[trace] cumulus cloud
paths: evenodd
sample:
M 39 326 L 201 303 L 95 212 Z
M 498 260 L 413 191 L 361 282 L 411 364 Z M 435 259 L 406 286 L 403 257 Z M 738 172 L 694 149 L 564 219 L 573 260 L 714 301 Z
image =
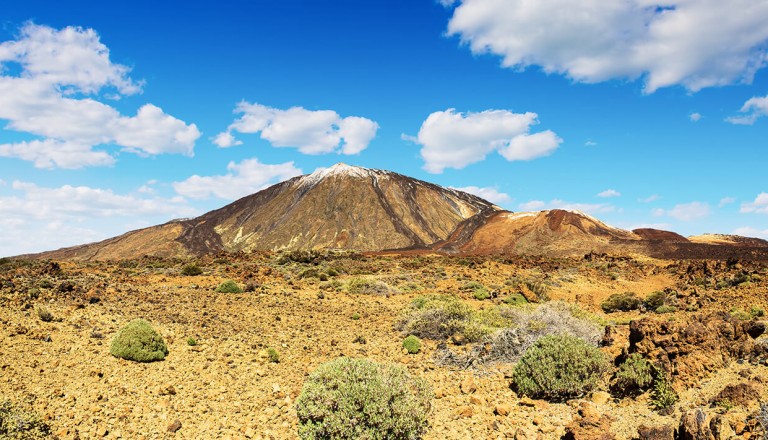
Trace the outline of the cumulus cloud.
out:
M 404 139 L 410 140 L 422 146 L 420 153 L 425 162 L 424 169 L 431 173 L 441 173 L 446 168 L 462 169 L 468 165 L 484 160 L 487 155 L 496 151 L 509 161 L 522 160 L 530 160 L 551 154 L 563 140 L 550 130 L 529 134 L 531 127 L 538 123 L 536 112 L 516 113 L 506 110 L 488 110 L 477 113 L 462 113 L 452 109 L 431 113 L 423 123 L 417 136 L 413 137 L 403 135 Z
M 534 211 L 558 209 L 583 212 L 589 214 L 593 214 L 609 212 L 613 212 L 616 210 L 615 206 L 605 203 L 597 204 L 593 204 L 569 202 L 558 199 L 554 199 L 548 202 L 537 200 L 527 202 L 519 204 L 519 209 L 522 211 Z
M 455 9 L 448 25 L 448 35 L 456 35 L 477 54 L 491 53 L 501 56 L 503 66 L 516 69 L 538 66 L 545 72 L 562 74 L 578 82 L 592 83 L 615 79 L 643 79 L 646 92 L 651 93 L 659 88 L 680 85 L 694 92 L 706 87 L 751 82 L 756 71 L 764 67 L 768 59 L 765 48 L 768 41 L 768 3 L 762 0 L 735 0 L 728 2 L 713 0 L 669 0 L 665 1 L 625 0 L 606 2 L 595 0 L 464 0 Z
M 17 39 L 0 43 L 0 118 L 8 121 L 6 128 L 36 138 L 13 143 L 0 144 L 0 156 L 17 158 L 33 162 L 37 168 L 79 168 L 87 166 L 105 166 L 114 164 L 116 158 L 107 151 L 94 149 L 100 146 L 116 145 L 127 151 L 142 155 L 173 153 L 192 155 L 195 142 L 200 135 L 197 128 L 163 112 L 160 108 L 152 104 L 140 106 L 135 116 L 125 116 L 99 99 L 114 95 L 119 96 L 135 94 L 141 91 L 142 83 L 134 81 L 128 75 L 130 68 L 110 62 L 108 50 L 94 30 L 72 27 L 57 30 L 46 26 L 27 24 L 21 30 Z M 12 66 L 18 66 L 18 74 L 13 74 Z
M 759 213 L 768 214 L 768 193 L 762 192 L 756 198 L 753 202 L 744 203 L 741 205 L 740 212 L 743 213 Z
M 352 116 L 343 118 L 333 110 L 308 110 L 301 107 L 294 107 L 284 110 L 269 107 L 256 103 L 240 102 L 234 112 L 243 115 L 230 125 L 226 131 L 219 134 L 214 138 L 214 143 L 223 148 L 243 144 L 233 136 L 234 132 L 253 134 L 260 133 L 260 137 L 276 147 L 296 147 L 301 153 L 313 155 L 331 153 L 335 152 L 347 155 L 357 154 L 366 149 L 376 134 L 379 127 L 377 123 L 367 118 Z
M 495 188 L 489 187 L 466 186 L 468 187 L 451 187 L 451 188 L 477 196 L 493 203 L 499 205 L 511 202 L 512 198 L 508 194 L 500 192 Z
M 134 224 L 138 219 L 159 223 L 174 218 L 192 216 L 198 213 L 181 197 L 167 198 L 134 194 L 119 194 L 109 189 L 67 185 L 59 187 L 44 187 L 31 183 L 16 180 L 10 184 L 11 195 L 0 197 L 0 256 L 5 256 L 53 249 L 95 241 L 122 233 L 129 229 L 126 223 Z M 110 221 L 104 222 L 105 217 Z
M 748 237 L 753 237 L 760 238 L 768 240 L 768 229 L 761 230 L 757 228 L 749 227 L 741 227 L 736 229 L 732 232 L 733 234 Z
M 768 115 L 768 95 L 764 97 L 754 97 L 750 99 L 744 104 L 740 110 L 743 115 L 726 118 L 726 121 L 738 125 L 753 125 L 760 117 Z
M 701 120 L 703 116 L 699 113 L 698 112 L 694 112 L 689 115 L 689 120 L 693 122 L 697 122 Z
M 597 197 L 606 198 L 618 197 L 621 196 L 621 193 L 613 189 L 608 189 L 606 190 L 601 192 L 597 194 Z
M 652 212 L 656 216 L 663 216 L 665 215 L 677 219 L 677 220 L 686 222 L 695 220 L 709 216 L 711 210 L 709 204 L 696 201 L 684 204 L 677 204 L 670 210 L 657 209 Z
M 273 165 L 260 163 L 256 158 L 244 160 L 238 163 L 230 162 L 227 167 L 228 173 L 223 175 L 211 176 L 204 176 L 194 175 L 183 181 L 173 183 L 173 187 L 178 194 L 195 199 L 204 199 L 212 197 L 228 200 L 234 200 L 259 191 L 279 182 L 302 174 L 302 171 L 291 162 Z

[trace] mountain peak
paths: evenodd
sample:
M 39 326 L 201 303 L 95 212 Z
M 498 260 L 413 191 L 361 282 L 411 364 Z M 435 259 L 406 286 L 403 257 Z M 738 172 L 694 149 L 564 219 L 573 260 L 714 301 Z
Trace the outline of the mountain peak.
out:
M 383 171 L 375 170 L 362 167 L 354 166 L 339 162 L 328 168 L 319 168 L 312 173 L 301 178 L 300 185 L 304 186 L 307 185 L 312 186 L 329 177 L 336 176 L 359 178 L 365 178 L 376 174 L 383 173 Z

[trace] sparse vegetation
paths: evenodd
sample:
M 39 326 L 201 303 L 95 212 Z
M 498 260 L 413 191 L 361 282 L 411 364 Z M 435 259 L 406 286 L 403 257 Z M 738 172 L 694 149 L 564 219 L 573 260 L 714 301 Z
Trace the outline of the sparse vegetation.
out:
M 351 319 L 354 320 L 358 320 L 362 317 L 361 316 L 359 313 L 355 312 L 351 315 Z
M 197 276 L 202 274 L 203 272 L 202 270 L 197 264 L 193 263 L 189 263 L 184 266 L 181 270 L 181 274 L 185 276 Z
M 382 281 L 357 277 L 353 277 L 347 282 L 346 291 L 353 294 L 363 294 L 382 295 L 386 296 L 397 293 L 395 289 Z
M 403 341 L 402 346 L 406 349 L 409 354 L 416 354 L 420 352 L 421 348 L 421 340 L 417 337 L 413 335 L 408 335 Z
M 401 367 L 390 365 L 381 365 L 371 361 L 362 359 L 339 358 L 321 365 L 308 377 L 296 402 L 296 410 L 299 422 L 298 434 L 301 439 L 383 439 L 408 440 L 421 438 L 428 425 L 427 417 L 431 408 L 432 391 L 426 381 L 412 377 Z
M 190 346 L 196 346 L 198 343 L 196 339 L 197 338 L 192 337 L 188 337 L 187 340 L 187 344 Z
M 11 401 L 0 398 L 0 439 L 7 440 L 28 440 L 43 439 L 50 436 L 50 427 L 40 419 L 36 413 L 24 409 L 12 403 Z
M 279 352 L 274 348 L 271 347 L 267 348 L 267 355 L 270 362 L 275 363 L 279 363 L 280 359 L 280 357 Z
M 513 370 L 513 383 L 518 392 L 531 397 L 557 400 L 583 395 L 597 386 L 603 373 L 607 368 L 607 361 L 602 352 L 596 347 L 579 338 L 566 335 L 550 335 L 541 338 L 531 347 L 525 353 Z
M 216 292 L 221 293 L 242 293 L 243 291 L 237 283 L 232 280 L 227 280 L 222 283 L 217 287 Z
M 623 293 L 618 293 L 610 295 L 608 298 L 601 303 L 602 310 L 606 313 L 610 313 L 620 311 L 630 311 L 639 309 L 642 305 L 642 300 L 633 292 L 627 292 Z
M 396 324 L 396 328 L 405 334 L 412 335 L 422 338 L 437 340 L 443 340 L 463 331 L 470 320 L 472 315 L 471 308 L 454 296 L 440 295 L 427 295 L 415 298 L 412 302 L 410 307 L 401 317 Z
M 152 328 L 150 323 L 142 319 L 135 319 L 120 330 L 112 341 L 110 349 L 110 354 L 117 357 L 138 362 L 150 362 L 164 360 L 169 351 L 162 337 Z
M 36 307 L 36 311 L 38 316 L 41 321 L 45 322 L 49 322 L 53 321 L 54 318 L 52 314 L 48 309 L 47 307 L 40 305 Z
M 660 306 L 654 310 L 656 314 L 660 314 L 673 313 L 677 310 L 676 307 L 669 305 L 664 304 Z
M 671 408 L 679 399 L 678 395 L 672 386 L 666 372 L 662 370 L 657 369 L 654 379 L 652 392 L 651 395 L 651 405 L 654 409 L 662 411 Z
M 636 392 L 648 389 L 653 384 L 653 374 L 654 368 L 642 355 L 635 353 L 629 356 L 619 367 L 615 375 L 612 387 L 615 392 L 620 395 L 629 395 Z

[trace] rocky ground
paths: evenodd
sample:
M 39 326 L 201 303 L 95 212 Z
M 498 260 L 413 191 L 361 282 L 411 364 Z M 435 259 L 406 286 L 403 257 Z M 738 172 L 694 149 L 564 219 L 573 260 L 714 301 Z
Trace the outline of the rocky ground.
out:
M 735 262 L 666 261 L 592 255 L 577 259 L 452 258 L 436 256 L 376 256 L 342 255 L 298 261 L 277 255 L 215 256 L 194 261 L 204 272 L 194 277 L 180 274 L 187 261 L 148 259 L 115 263 L 0 262 L 0 398 L 35 410 L 57 438 L 296 439 L 297 419 L 293 404 L 308 373 L 321 363 L 345 355 L 404 365 L 412 374 L 429 380 L 435 392 L 427 439 L 477 439 L 637 438 L 639 427 L 658 428 L 655 434 L 641 428 L 646 438 L 671 438 L 670 430 L 696 431 L 692 438 L 719 438 L 758 438 L 763 434 L 756 417 L 760 402 L 767 402 L 765 323 L 757 311 L 768 307 L 768 268 L 762 264 Z M 427 293 L 456 294 L 476 309 L 496 308 L 512 293 L 533 301 L 562 300 L 580 305 L 586 320 L 609 328 L 602 350 L 613 358 L 635 351 L 669 370 L 680 401 L 668 411 L 653 410 L 649 391 L 629 398 L 610 395 L 608 374 L 603 388 L 579 399 L 553 403 L 519 396 L 510 387 L 511 364 L 495 364 L 463 369 L 437 363 L 439 341 L 425 340 L 421 353 L 408 355 L 393 324 L 414 297 Z M 136 317 L 148 319 L 168 343 L 169 354 L 166 360 L 142 365 L 110 356 L 109 343 L 119 328 Z M 611 294 L 632 291 L 641 296 L 666 289 L 675 311 L 661 314 L 639 311 L 604 313 L 599 304 Z M 379 281 L 372 293 L 351 293 L 345 288 L 353 278 Z M 216 293 L 216 286 L 230 278 L 246 289 L 244 293 Z M 476 299 L 469 283 L 481 283 L 492 298 Z M 269 346 L 279 351 L 279 362 L 271 362 L 266 351 Z M 457 351 L 468 349 L 455 339 L 447 345 Z M 48 309 L 53 320 L 41 320 L 40 307 Z M 712 402 L 728 386 L 729 398 Z

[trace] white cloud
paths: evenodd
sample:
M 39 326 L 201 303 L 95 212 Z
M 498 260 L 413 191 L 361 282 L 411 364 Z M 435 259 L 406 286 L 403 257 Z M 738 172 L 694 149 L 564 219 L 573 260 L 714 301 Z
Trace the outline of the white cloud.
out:
M 741 213 L 759 213 L 768 214 L 768 193 L 762 192 L 756 198 L 753 202 L 745 203 L 742 204 L 740 210 Z
M 737 200 L 733 197 L 725 197 L 721 199 L 718 204 L 718 207 L 721 208 L 727 205 L 734 203 Z
M 738 235 L 748 237 L 753 237 L 760 238 L 768 240 L 768 229 L 762 230 L 756 228 L 750 227 L 741 227 L 734 230 L 731 234 Z
M 703 116 L 699 113 L 698 112 L 694 112 L 689 115 L 689 120 L 693 122 L 697 122 L 701 120 Z
M 597 146 L 598 144 L 598 143 L 592 140 L 587 140 L 584 145 L 590 147 Z
M 658 216 L 665 215 L 677 219 L 677 220 L 686 222 L 695 220 L 706 217 L 710 214 L 710 206 L 706 203 L 696 201 L 688 203 L 675 205 L 671 210 L 654 210 L 654 215 Z
M 0 197 L 0 256 L 14 255 L 48 250 L 100 240 L 123 233 L 139 219 L 157 224 L 175 218 L 192 216 L 198 213 L 181 197 L 166 198 L 153 196 L 148 197 L 138 194 L 119 194 L 109 189 L 67 185 L 51 188 L 39 186 L 29 182 L 15 181 L 11 184 L 12 195 Z
M 613 189 L 608 189 L 606 190 L 601 192 L 597 194 L 597 197 L 606 198 L 618 197 L 621 196 L 621 193 Z
M 230 125 L 226 131 L 219 134 L 214 138 L 214 143 L 223 148 L 243 144 L 234 138 L 233 132 L 246 133 L 260 133 L 260 137 L 269 142 L 275 147 L 294 147 L 304 154 L 324 154 L 336 152 L 347 155 L 357 154 L 366 149 L 376 134 L 379 127 L 377 123 L 369 119 L 355 116 L 342 118 L 339 114 L 331 110 L 312 111 L 299 107 L 293 107 L 286 110 L 277 109 L 254 103 L 240 102 L 234 112 L 243 115 Z
M 461 113 L 451 109 L 431 113 L 423 123 L 416 138 L 404 135 L 404 139 L 410 140 L 422 146 L 420 153 L 425 162 L 424 169 L 431 173 L 440 173 L 446 168 L 462 169 L 470 164 L 482 161 L 489 153 L 497 151 L 508 160 L 530 160 L 551 154 L 563 140 L 550 131 L 529 134 L 530 128 L 538 123 L 536 113 L 514 113 L 507 110 L 488 110 L 477 113 Z
M 129 78 L 129 67 L 110 62 L 108 48 L 101 43 L 95 30 L 69 27 L 60 30 L 28 23 L 22 28 L 18 39 L 0 43 L 0 118 L 8 121 L 6 128 L 38 138 L 12 143 L 0 144 L 0 156 L 17 158 L 33 162 L 38 168 L 80 168 L 86 166 L 105 166 L 114 164 L 115 160 L 111 153 L 94 148 L 114 144 L 128 151 L 142 155 L 173 153 L 192 155 L 195 142 L 200 135 L 197 128 L 167 114 L 154 104 L 146 104 L 139 108 L 135 116 L 123 116 L 114 108 L 97 100 L 100 93 L 106 98 L 140 93 L 142 84 Z M 19 65 L 19 75 L 13 75 L 9 66 Z
M 612 205 L 603 203 L 601 204 L 592 204 L 568 202 L 558 199 L 554 199 L 548 202 L 537 200 L 527 202 L 519 204 L 519 209 L 522 211 L 534 211 L 558 209 L 583 212 L 589 214 L 593 214 L 609 212 L 613 212 L 617 209 Z
M 655 201 L 659 199 L 660 197 L 659 195 L 655 194 L 652 195 L 645 198 L 642 198 L 637 201 L 640 201 L 642 203 L 650 203 Z
M 664 209 L 660 208 L 654 208 L 651 212 L 654 217 L 661 217 L 665 215 L 666 215 L 666 211 Z
M 448 35 L 458 35 L 476 54 L 491 53 L 501 56 L 503 66 L 518 69 L 539 65 L 546 73 L 563 74 L 578 82 L 592 83 L 614 79 L 631 79 L 643 78 L 646 92 L 651 93 L 662 87 L 681 85 L 692 91 L 713 86 L 751 82 L 756 71 L 765 66 L 767 60 L 765 46 L 768 39 L 768 3 L 763 0 L 735 0 L 728 2 L 713 0 L 668 0 L 664 1 L 624 0 L 607 2 L 596 0 L 463 0 L 461 5 L 456 8 L 448 26 Z
M 513 200 L 508 194 L 500 192 L 495 188 L 489 187 L 466 186 L 468 187 L 451 187 L 451 188 L 471 194 L 472 194 L 498 205 L 509 203 Z
M 739 111 L 744 115 L 726 118 L 726 121 L 738 125 L 751 125 L 755 123 L 759 117 L 768 116 L 768 95 L 764 97 L 754 97 L 748 100 Z
M 293 161 L 274 165 L 260 163 L 257 159 L 247 159 L 238 163 L 230 162 L 227 167 L 228 173 L 224 175 L 212 176 L 204 176 L 194 175 L 183 181 L 173 183 L 173 187 L 178 194 L 195 199 L 203 199 L 214 197 L 229 200 L 235 200 L 259 191 L 279 182 L 302 174 L 301 170 L 295 167 Z

